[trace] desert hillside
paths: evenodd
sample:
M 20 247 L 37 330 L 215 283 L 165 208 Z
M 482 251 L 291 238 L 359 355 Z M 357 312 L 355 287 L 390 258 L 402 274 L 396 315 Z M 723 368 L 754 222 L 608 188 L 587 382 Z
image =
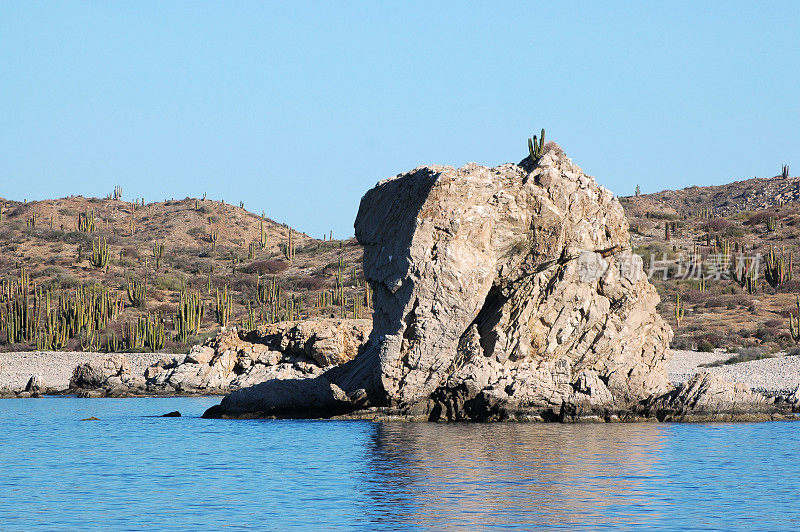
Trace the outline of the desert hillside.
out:
M 196 198 L 142 204 L 142 199 L 125 200 L 113 193 L 103 199 L 76 196 L 36 202 L 0 201 L 0 281 L 0 350 L 48 349 L 181 350 L 218 330 L 222 323 L 252 328 L 254 324 L 315 316 L 370 317 L 370 297 L 361 272 L 362 250 L 355 240 L 337 241 L 315 239 L 238 205 Z M 795 344 L 789 329 L 789 314 L 797 315 L 796 299 L 800 285 L 792 276 L 800 231 L 800 178 L 787 175 L 620 198 L 630 223 L 632 247 L 641 257 L 662 299 L 658 312 L 675 328 L 675 348 L 762 346 L 771 349 Z
M 797 256 L 800 227 L 800 178 L 789 176 L 787 172 L 777 177 L 745 180 L 719 186 L 699 187 L 620 198 L 629 220 L 634 250 L 643 258 L 646 270 L 662 298 L 660 311 L 676 332 L 673 347 L 681 348 L 751 346 L 764 346 L 771 349 L 795 344 L 789 329 L 789 315 L 798 316 L 796 297 L 800 292 L 800 283 L 793 279 L 793 257 Z
M 119 189 L 106 199 L 74 197 L 34 202 L 0 200 L 0 278 L 3 282 L 0 297 L 0 341 L 3 350 L 64 348 L 126 350 L 151 349 L 182 350 L 225 325 L 304 318 L 313 315 L 368 315 L 368 301 L 360 271 L 361 251 L 353 241 L 318 240 L 238 206 L 210 200 L 190 198 L 143 204 L 143 200 L 123 201 Z

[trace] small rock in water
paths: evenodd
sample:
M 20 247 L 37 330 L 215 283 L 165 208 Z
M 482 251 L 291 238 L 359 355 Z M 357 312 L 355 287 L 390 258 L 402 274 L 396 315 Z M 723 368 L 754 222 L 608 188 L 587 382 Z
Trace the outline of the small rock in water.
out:
M 82 421 L 94 421 L 99 420 L 99 418 L 92 416 L 91 417 L 79 420 Z
M 174 411 L 162 415 L 161 417 L 181 417 L 181 413 L 178 411 Z

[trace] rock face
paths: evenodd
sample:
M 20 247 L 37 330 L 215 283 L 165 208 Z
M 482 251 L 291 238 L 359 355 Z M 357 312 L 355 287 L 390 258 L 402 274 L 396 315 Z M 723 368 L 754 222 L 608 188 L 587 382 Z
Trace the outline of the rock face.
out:
M 352 361 L 312 379 L 271 381 L 233 393 L 207 415 L 327 416 L 371 408 L 423 419 L 487 419 L 564 417 L 568 413 L 625 409 L 671 390 L 665 371 L 665 353 L 673 332 L 654 310 L 660 299 L 644 275 L 640 258 L 631 253 L 627 223 L 619 201 L 569 160 L 558 147 L 551 146 L 535 166 L 530 160 L 489 168 L 470 163 L 459 169 L 445 166 L 425 166 L 379 183 L 363 197 L 355 224 L 356 236 L 364 248 L 364 273 L 374 292 L 373 328 L 365 351 Z

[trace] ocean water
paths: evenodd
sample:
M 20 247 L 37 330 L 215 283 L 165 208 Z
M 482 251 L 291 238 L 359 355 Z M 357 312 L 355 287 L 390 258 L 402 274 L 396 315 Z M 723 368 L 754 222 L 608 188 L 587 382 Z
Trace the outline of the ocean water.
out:
M 800 530 L 800 422 L 748 424 L 619 424 L 595 425 L 375 423 L 358 421 L 204 420 L 198 417 L 219 398 L 76 399 L 58 398 L 0 400 L 0 530 L 466 530 L 615 529 Z M 177 409 L 184 418 L 155 417 Z M 79 421 L 94 415 L 100 421 Z

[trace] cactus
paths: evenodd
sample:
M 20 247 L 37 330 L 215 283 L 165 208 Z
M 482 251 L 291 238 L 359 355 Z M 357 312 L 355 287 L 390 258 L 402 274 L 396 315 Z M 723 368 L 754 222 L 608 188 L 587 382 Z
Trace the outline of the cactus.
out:
M 636 197 L 640 196 L 641 192 L 640 187 L 637 183 L 635 190 L 635 195 Z
M 372 306 L 372 292 L 369 283 L 365 283 L 364 305 L 364 306 L 368 308 Z
M 787 179 L 789 176 L 789 169 L 788 165 L 783 165 L 782 167 L 781 176 L 782 178 Z
M 108 266 L 110 255 L 108 246 L 105 238 L 98 237 L 97 242 L 92 241 L 92 254 L 90 258 L 90 264 L 94 267 L 100 269 L 106 268 Z
M 158 270 L 160 266 L 160 262 L 163 255 L 164 247 L 163 243 L 155 242 L 152 247 L 152 252 L 155 262 L 155 270 Z
M 116 200 L 121 200 L 122 198 L 122 187 L 118 185 L 114 187 L 113 195 L 113 199 Z
M 26 226 L 29 228 L 35 228 L 37 219 L 37 216 L 35 210 L 27 219 L 26 222 Z
M 228 289 L 226 285 L 221 293 L 217 287 L 215 305 L 215 317 L 220 326 L 226 326 L 229 320 L 233 304 L 232 295 L 228 293 Z
M 292 228 L 289 228 L 287 240 L 287 243 L 283 245 L 283 249 L 284 255 L 289 261 L 293 261 L 295 253 L 295 246 L 293 238 L 293 232 Z
M 147 279 L 146 275 L 143 281 L 136 280 L 132 276 L 126 277 L 126 291 L 131 305 L 138 308 L 144 308 L 147 296 Z
M 216 244 L 218 239 L 219 233 L 217 228 L 212 227 L 210 231 L 209 237 L 210 241 L 212 244 L 212 251 L 216 251 Z
M 264 223 L 262 219 L 260 222 L 260 229 L 259 244 L 262 250 L 266 249 L 267 245 L 267 237 L 266 232 L 264 228 Z
M 770 247 L 770 251 L 765 260 L 764 274 L 765 278 L 770 285 L 775 288 L 792 279 L 792 255 L 790 252 L 787 260 L 785 256 L 785 249 L 782 249 L 780 256 L 775 255 L 774 248 Z
M 680 298 L 680 294 L 676 294 L 676 298 L 674 316 L 675 316 L 676 324 L 679 328 L 684 318 L 685 312 L 685 305 Z
M 800 343 L 800 296 L 796 296 L 797 317 L 790 313 L 789 316 L 789 328 L 791 337 L 795 343 Z
M 541 137 L 538 141 L 535 134 L 532 139 L 530 137 L 528 140 L 529 155 L 531 160 L 534 164 L 542 157 L 543 153 L 543 149 L 545 141 L 545 131 L 543 128 L 541 131 Z
M 777 230 L 778 226 L 777 222 L 775 217 L 771 216 L 765 221 L 765 225 L 768 232 L 774 232 Z
M 181 291 L 179 301 L 174 320 L 175 328 L 175 336 L 177 341 L 186 342 L 190 334 L 198 334 L 204 315 L 205 306 L 198 293 L 189 294 L 184 290 Z
M 671 234 L 670 233 L 670 224 L 667 222 L 665 222 L 664 227 L 664 237 L 666 242 L 670 241 Z

